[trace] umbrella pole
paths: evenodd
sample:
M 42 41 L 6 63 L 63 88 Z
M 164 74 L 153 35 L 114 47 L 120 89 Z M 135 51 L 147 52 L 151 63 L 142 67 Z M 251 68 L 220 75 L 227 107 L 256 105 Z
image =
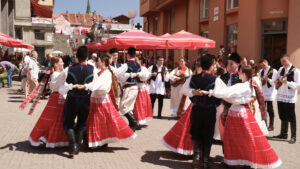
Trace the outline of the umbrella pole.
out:
M 166 63 L 168 60 L 169 50 L 167 48 L 166 51 Z
M 181 57 L 185 57 L 183 56 L 184 54 L 184 48 L 181 48 Z

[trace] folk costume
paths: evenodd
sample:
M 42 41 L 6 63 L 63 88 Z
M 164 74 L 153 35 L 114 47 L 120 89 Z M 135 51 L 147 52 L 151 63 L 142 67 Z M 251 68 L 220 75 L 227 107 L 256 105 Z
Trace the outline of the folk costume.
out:
M 262 89 L 263 93 L 267 108 L 267 111 L 269 115 L 269 125 L 268 130 L 271 131 L 274 129 L 274 120 L 275 114 L 274 116 L 273 102 L 276 99 L 277 91 L 275 87 L 275 83 L 274 83 L 277 79 L 276 80 L 277 74 L 277 70 L 272 68 L 269 65 L 268 68 L 266 70 L 262 69 L 260 70 L 259 74 L 262 80 L 266 75 L 268 78 L 267 82 L 263 80 L 262 83 Z
M 192 71 L 188 68 L 186 66 L 183 68 L 178 67 L 173 70 L 170 72 L 171 90 L 171 103 L 170 108 L 175 112 L 174 115 L 175 115 L 180 104 L 181 100 L 183 101 L 185 103 L 183 103 L 184 105 L 182 109 L 185 111 L 190 103 L 189 99 L 185 99 L 186 97 L 183 100 L 182 99 L 182 97 L 181 90 L 183 85 L 187 78 L 188 78 L 192 75 Z M 180 112 L 179 114 L 181 114 Z
M 278 80 L 281 76 L 282 77 L 287 80 L 287 84 L 281 84 L 283 85 L 278 88 L 277 96 L 276 100 L 277 98 L 278 111 L 281 122 L 281 130 L 280 135 L 276 137 L 278 138 L 287 139 L 288 124 L 290 121 L 291 129 L 291 139 L 290 143 L 295 143 L 296 139 L 296 119 L 295 108 L 295 104 L 297 101 L 297 96 L 298 90 L 300 87 L 300 74 L 299 69 L 295 68 L 292 64 L 288 68 L 282 67 L 278 70 L 277 78 Z
M 65 70 L 62 72 L 53 72 L 51 76 L 50 75 L 49 85 L 52 92 L 50 96 L 47 104 L 35 126 L 32 131 L 29 137 L 29 141 L 32 146 L 40 146 L 42 141 L 46 146 L 48 148 L 63 147 L 68 146 L 69 142 L 63 127 L 63 112 L 65 100 L 63 96 L 58 93 L 59 87 L 65 82 L 66 78 L 66 72 Z
M 138 93 L 136 101 L 134 106 L 133 113 L 134 116 L 140 125 L 146 124 L 146 120 L 152 119 L 153 118 L 153 114 L 151 100 L 148 91 L 148 87 L 146 83 L 146 82 L 150 76 L 150 74 L 145 66 L 141 66 L 141 76 L 139 76 L 138 85 Z
M 126 122 L 121 116 L 118 112 L 113 103 L 110 97 L 109 92 L 111 90 L 112 82 L 112 75 L 111 71 L 107 68 L 105 68 L 98 73 L 98 77 L 94 79 L 92 83 L 88 84 L 87 87 L 91 92 L 92 90 L 91 99 L 90 110 L 89 115 L 87 119 L 87 129 L 88 143 L 89 147 L 93 148 L 104 145 L 110 143 L 117 142 L 123 140 L 134 138 L 137 136 L 129 127 Z
M 161 115 L 163 106 L 163 100 L 165 96 L 166 92 L 165 83 L 169 81 L 169 74 L 168 69 L 164 66 L 158 66 L 156 63 L 148 68 L 148 72 L 152 74 L 153 73 L 157 73 L 157 76 L 151 76 L 150 79 L 149 91 L 153 110 L 156 99 L 158 99 L 158 113 L 157 117 L 161 119 Z
M 70 143 L 69 147 L 70 151 L 70 154 L 77 154 L 79 151 L 80 145 L 82 141 L 84 135 L 86 131 L 86 122 L 90 109 L 90 101 L 91 91 L 84 89 L 86 90 L 73 89 L 72 86 L 77 84 L 81 85 L 85 85 L 92 82 L 94 77 L 97 75 L 97 70 L 93 66 L 89 65 L 85 62 L 81 62 L 70 67 L 68 71 L 66 82 L 60 89 L 60 94 L 67 94 L 64 110 L 64 128 L 68 137 Z M 77 117 L 77 123 L 74 122 Z
M 276 168 L 280 166 L 282 162 L 277 155 L 260 129 L 258 124 L 251 111 L 249 105 L 252 95 L 252 88 L 250 82 L 239 83 L 230 87 L 228 87 L 221 79 L 217 78 L 216 82 L 214 89 L 209 91 L 209 96 L 214 96 L 218 98 L 222 99 L 232 104 L 229 109 L 225 125 L 223 142 L 224 148 L 224 162 L 228 165 L 245 165 L 250 166 L 254 168 Z

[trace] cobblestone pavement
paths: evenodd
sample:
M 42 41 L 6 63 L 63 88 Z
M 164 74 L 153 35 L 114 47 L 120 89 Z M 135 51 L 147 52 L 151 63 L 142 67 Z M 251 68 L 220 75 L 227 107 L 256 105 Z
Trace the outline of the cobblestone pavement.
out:
M 175 124 L 176 120 L 170 117 L 171 112 L 169 108 L 169 100 L 165 100 L 163 115 L 164 119 L 154 119 L 148 122 L 148 127 L 136 132 L 138 137 L 134 140 L 120 143 L 110 144 L 106 152 L 98 150 L 93 151 L 83 151 L 72 159 L 69 156 L 66 148 L 51 149 L 39 148 L 31 148 L 27 140 L 31 131 L 42 111 L 47 101 L 43 99 L 38 105 L 36 110 L 32 116 L 27 115 L 28 107 L 24 112 L 17 109 L 24 98 L 23 95 L 18 94 L 17 90 L 20 86 L 18 82 L 14 82 L 14 87 L 9 89 L 5 88 L 0 89 L 0 133 L 1 137 L 0 142 L 0 168 L 7 169 L 58 169 L 62 168 L 83 169 L 103 169 L 137 169 L 170 168 L 191 168 L 192 157 L 179 155 L 171 152 L 161 144 L 161 140 L 165 133 Z M 298 126 L 298 139 L 297 143 L 293 145 L 289 144 L 286 140 L 282 141 L 270 140 L 271 144 L 280 157 L 283 162 L 282 169 L 295 169 L 300 167 L 300 151 L 299 124 Z M 222 168 L 219 165 L 223 159 L 222 150 L 220 145 L 213 145 L 211 155 L 213 164 L 212 169 Z M 275 131 L 268 134 L 272 136 L 279 133 L 279 121 L 277 112 L 276 110 Z M 296 109 L 298 121 L 300 120 L 300 105 L 298 102 Z M 158 111 L 156 107 L 154 112 Z

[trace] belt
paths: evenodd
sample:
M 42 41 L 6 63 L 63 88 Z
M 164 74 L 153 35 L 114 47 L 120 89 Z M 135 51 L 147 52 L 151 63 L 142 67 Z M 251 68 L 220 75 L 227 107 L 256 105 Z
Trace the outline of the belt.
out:
M 123 87 L 124 89 L 129 87 L 136 86 L 138 85 L 136 84 L 125 84 Z
M 213 105 L 212 103 L 212 105 L 201 103 L 192 104 L 195 106 L 208 107 L 217 107 L 219 105 Z
M 68 96 L 69 94 L 74 95 L 90 95 L 91 93 L 91 91 L 81 90 L 71 90 L 68 92 Z

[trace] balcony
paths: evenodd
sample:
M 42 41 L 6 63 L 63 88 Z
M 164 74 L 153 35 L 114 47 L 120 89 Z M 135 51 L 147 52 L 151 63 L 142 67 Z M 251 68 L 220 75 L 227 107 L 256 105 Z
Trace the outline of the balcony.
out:
M 156 12 L 155 7 L 157 0 L 140 0 L 140 16 L 145 16 L 150 15 Z
M 181 2 L 185 2 L 181 0 L 157 0 L 156 3 L 156 10 L 158 10 L 170 8 L 170 6 L 174 5 Z

